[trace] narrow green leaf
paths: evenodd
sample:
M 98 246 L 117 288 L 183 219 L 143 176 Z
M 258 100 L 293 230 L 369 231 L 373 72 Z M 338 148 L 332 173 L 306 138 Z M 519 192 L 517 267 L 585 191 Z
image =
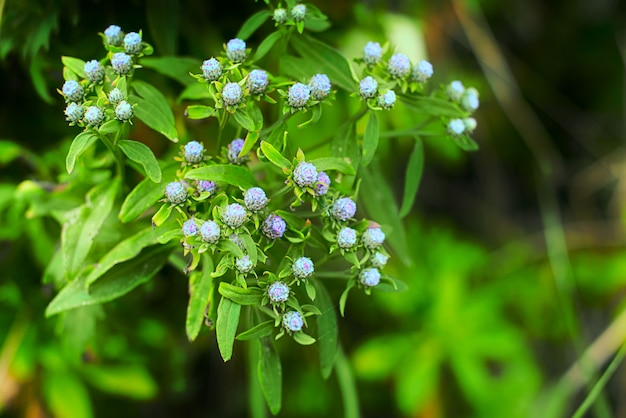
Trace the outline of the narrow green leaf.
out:
M 46 401 L 48 411 L 55 417 L 60 418 L 90 418 L 94 416 L 88 390 L 79 376 L 68 371 L 56 370 L 46 370 L 43 374 L 42 384 L 43 388 L 43 395 Z
M 353 374 L 351 368 L 350 363 L 346 357 L 341 347 L 339 347 L 335 364 L 336 373 L 342 397 L 344 409 L 344 418 L 358 418 L 361 416 L 359 408 L 358 392 Z
M 317 337 L 319 342 L 320 358 L 320 367 L 323 378 L 327 380 L 332 371 L 337 353 L 338 345 L 338 334 L 337 319 L 333 303 L 323 283 L 318 280 L 312 280 L 317 290 L 317 306 L 321 312 L 321 315 L 317 316 Z
M 197 59 L 186 57 L 162 56 L 160 57 L 145 57 L 141 58 L 141 65 L 147 68 L 150 68 L 161 74 L 171 78 L 176 81 L 185 86 L 197 85 L 197 81 L 188 74 L 191 72 L 199 72 L 200 64 Z
M 271 49 L 282 36 L 282 32 L 274 32 L 266 37 L 261 43 L 258 47 L 253 57 L 253 61 L 258 61 L 264 57 Z
M 162 176 L 161 170 L 155 157 L 151 149 L 141 142 L 129 140 L 119 140 L 118 145 L 120 148 L 129 159 L 142 165 L 146 174 L 153 182 L 157 183 L 161 182 Z
M 248 169 L 243 167 L 225 164 L 216 164 L 218 165 L 213 165 L 201 167 L 191 170 L 186 174 L 186 178 L 191 179 L 208 180 L 225 183 L 241 187 L 247 189 L 256 186 L 256 181 Z
M 16 143 L 11 141 L 4 140 L 0 140 L 0 165 L 5 165 L 11 162 L 22 154 L 22 150 L 20 146 Z
M 366 127 L 363 139 L 363 148 L 362 152 L 363 156 L 362 161 L 363 165 L 366 166 L 370 163 L 375 154 L 376 150 L 378 146 L 379 134 L 379 124 L 377 115 L 374 111 L 370 111 L 368 123 Z
M 308 162 L 314 164 L 318 171 L 322 171 L 335 170 L 340 172 L 344 174 L 353 175 L 355 174 L 355 170 L 346 159 L 342 158 L 334 157 L 322 157 Z
M 61 58 L 63 65 L 74 73 L 81 78 L 85 78 L 84 67 L 85 61 L 74 57 L 62 56 Z
M 234 341 L 240 316 L 241 305 L 233 302 L 226 297 L 222 297 L 218 306 L 216 329 L 216 336 L 219 350 L 222 357 L 225 362 L 231 359 L 233 350 Z
M 269 336 L 273 333 L 274 327 L 274 320 L 267 320 L 269 321 L 262 322 L 243 332 L 236 336 L 236 340 L 246 340 L 257 339 Z
M 165 97 L 161 92 L 151 85 L 140 80 L 133 80 L 132 86 L 139 96 L 132 96 L 131 102 L 137 103 L 134 109 L 136 116 L 151 128 L 165 136 L 173 142 L 178 142 L 178 133 L 176 129 L 174 116 L 170 107 Z
M 120 395 L 137 400 L 147 400 L 152 398 L 158 393 L 158 387 L 154 379 L 143 364 L 103 365 L 99 364 L 97 365 L 86 365 L 81 368 L 81 372 L 88 382 L 103 392 Z
M 163 168 L 162 175 L 163 184 L 159 187 L 155 186 L 151 179 L 146 178 L 139 183 L 128 195 L 123 203 L 119 214 L 119 218 L 122 222 L 126 223 L 135 219 L 147 210 L 151 208 L 158 200 L 164 196 L 164 191 L 165 185 L 175 179 L 177 169 L 180 168 L 180 164 L 171 164 Z
M 214 270 L 214 264 L 210 255 L 206 253 L 201 254 L 202 262 L 202 272 L 195 271 L 190 275 L 189 284 L 189 290 L 190 294 L 186 320 L 186 331 L 189 341 L 194 341 L 198 335 L 205 317 L 205 312 L 209 303 L 209 299 L 213 285 L 213 279 L 211 275 Z
M 70 148 L 66 157 L 66 166 L 67 172 L 71 174 L 75 166 L 76 161 L 79 156 L 87 149 L 97 141 L 98 136 L 91 131 L 83 131 L 76 136 L 72 142 Z
M 215 111 L 214 107 L 203 105 L 191 105 L 186 108 L 185 115 L 190 119 L 197 120 L 204 119 L 208 118 L 214 115 Z
M 172 55 L 176 53 L 176 42 L 178 38 L 179 28 L 179 20 L 180 2 L 165 0 L 147 0 L 146 5 L 145 14 L 147 18 L 150 37 L 156 45 L 156 49 L 163 55 Z M 146 58 L 141 58 L 141 64 L 145 65 Z
M 260 134 L 257 132 L 248 132 L 245 139 L 244 145 L 241 150 L 240 154 L 244 155 L 251 151 L 254 147 L 258 141 Z
M 281 409 L 282 399 L 282 368 L 279 355 L 272 339 L 268 338 L 263 338 L 260 342 L 258 372 L 260 382 L 262 390 L 271 413 L 275 415 L 279 413 Z
M 238 286 L 235 286 L 225 282 L 221 282 L 218 289 L 219 293 L 224 297 L 229 299 L 239 305 L 259 305 L 263 297 L 263 293 L 261 289 L 254 287 L 243 288 Z
M 402 94 L 398 94 L 400 101 L 410 110 L 421 115 L 427 115 L 439 117 L 443 116 L 448 117 L 463 117 L 464 113 L 459 109 L 457 105 L 447 100 L 434 97 L 409 95 Z
M 379 291 L 393 293 L 397 293 L 406 291 L 408 289 L 408 285 L 403 281 L 394 277 L 389 276 L 385 276 L 381 279 L 381 283 L 378 284 L 375 289 Z
M 248 131 L 255 131 L 255 125 L 252 119 L 244 109 L 237 109 L 233 116 L 237 123 L 244 129 Z
M 280 168 L 286 169 L 290 169 L 291 165 L 290 161 L 283 157 L 281 153 L 268 142 L 262 140 L 260 147 L 261 150 L 265 156 L 271 162 L 275 165 Z
M 300 331 L 293 334 L 293 339 L 298 343 L 302 345 L 311 345 L 315 343 L 316 342 L 315 338 L 314 338 L 307 334 L 301 331 Z
M 409 214 L 414 203 L 417 194 L 423 171 L 424 165 L 424 157 L 423 146 L 421 138 L 416 137 L 414 147 L 409 159 L 405 175 L 405 180 L 403 198 L 401 208 L 399 214 L 400 218 L 403 218 Z
M 246 20 L 237 34 L 236 37 L 243 40 L 247 39 L 271 16 L 271 12 L 268 10 L 261 10 L 251 16 Z
M 354 281 L 349 281 L 346 287 L 346 288 L 342 293 L 340 297 L 339 304 L 339 310 L 342 317 L 345 316 L 345 308 L 348 296 L 350 291 L 355 285 Z
M 458 136 L 452 137 L 453 140 L 456 145 L 463 150 L 468 152 L 477 151 L 479 148 L 478 144 L 471 138 L 465 135 L 461 135 L 463 136 Z
M 356 172 L 360 161 L 360 153 L 356 141 L 356 137 L 355 124 L 351 122 L 345 122 L 337 131 L 331 142 L 330 149 L 331 155 L 342 158 L 347 158 Z

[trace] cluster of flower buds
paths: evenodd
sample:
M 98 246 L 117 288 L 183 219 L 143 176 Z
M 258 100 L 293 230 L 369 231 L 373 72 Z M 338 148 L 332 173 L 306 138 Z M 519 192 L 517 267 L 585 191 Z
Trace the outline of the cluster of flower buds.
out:
M 289 87 L 287 91 L 279 90 L 279 94 L 285 98 L 285 104 L 283 108 L 283 114 L 294 113 L 298 111 L 305 110 L 317 105 L 324 100 L 330 100 L 334 99 L 334 93 L 332 90 L 332 85 L 329 77 L 325 74 L 318 73 L 312 76 L 307 83 L 295 82 Z
M 454 118 L 447 121 L 447 130 L 450 135 L 454 137 L 458 137 L 465 134 L 471 134 L 475 129 L 477 125 L 477 120 L 469 115 L 478 109 L 480 104 L 478 91 L 472 87 L 465 87 L 461 81 L 455 80 L 446 87 L 445 91 L 449 99 L 453 102 L 458 104 L 468 115 L 463 118 Z

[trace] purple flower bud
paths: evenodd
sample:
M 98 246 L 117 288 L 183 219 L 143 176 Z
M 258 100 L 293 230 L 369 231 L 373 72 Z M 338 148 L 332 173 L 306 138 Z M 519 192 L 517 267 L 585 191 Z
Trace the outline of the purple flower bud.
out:
M 303 279 L 309 277 L 313 274 L 314 270 L 314 264 L 310 258 L 306 257 L 300 257 L 293 262 L 292 268 L 292 272 L 295 277 L 299 279 Z
M 388 260 L 388 256 L 382 253 L 378 252 L 372 256 L 371 261 L 372 266 L 378 268 L 382 268 L 386 265 Z
M 464 86 L 463 85 L 460 81 L 456 80 L 447 85 L 446 92 L 451 100 L 457 102 L 459 102 L 465 90 Z
M 125 100 L 121 100 L 115 108 L 115 114 L 117 119 L 121 121 L 127 121 L 131 119 L 133 115 L 133 106 Z
M 165 189 L 165 196 L 168 201 L 173 204 L 184 204 L 188 196 L 185 183 L 181 181 L 176 181 L 168 183 Z
M 310 90 L 308 86 L 304 84 L 300 83 L 296 83 L 290 87 L 288 93 L 288 103 L 290 107 L 296 108 L 300 108 L 305 107 L 310 97 Z
M 316 190 L 316 196 L 321 196 L 326 195 L 329 189 L 331 181 L 329 177 L 324 171 L 318 173 L 318 176 L 316 186 L 315 184 Z
M 104 32 L 106 38 L 107 44 L 117 46 L 121 45 L 122 41 L 123 41 L 124 35 L 120 27 L 116 25 L 110 25 Z
M 461 106 L 466 110 L 472 112 L 478 109 L 479 105 L 479 96 L 478 91 L 474 88 L 470 87 L 465 90 L 461 98 Z
M 78 81 L 74 80 L 69 80 L 64 83 L 62 88 L 62 92 L 68 101 L 73 102 L 78 102 L 82 100 L 84 94 L 84 90 Z
M 293 180 L 298 186 L 303 187 L 311 186 L 315 185 L 318 179 L 318 173 L 316 167 L 312 163 L 304 162 L 299 162 L 293 172 Z
M 425 60 L 420 60 L 417 64 L 413 69 L 411 77 L 415 81 L 422 83 L 427 81 L 433 74 L 433 67 L 431 63 Z
M 342 249 L 347 249 L 351 248 L 355 246 L 357 242 L 357 233 L 354 229 L 347 227 L 343 227 L 339 232 L 337 236 L 337 243 Z
M 204 148 L 203 144 L 197 141 L 189 141 L 184 147 L 184 158 L 188 164 L 194 164 L 198 163 L 202 161 L 204 157 Z
M 135 32 L 131 32 L 124 36 L 123 42 L 126 53 L 131 54 L 135 54 L 139 53 L 142 49 L 142 44 L 141 46 L 142 39 L 141 35 Z
M 247 54 L 245 41 L 237 38 L 229 40 L 226 46 L 226 54 L 228 58 L 232 61 L 237 63 L 245 60 Z
M 468 118 L 464 118 L 463 121 L 465 127 L 465 131 L 469 133 L 471 133 L 475 130 L 477 126 L 477 122 L 475 118 L 469 117 Z
M 108 97 L 109 103 L 115 106 L 120 102 L 125 99 L 125 95 L 124 94 L 121 90 L 117 88 L 114 88 L 109 92 Z
M 196 236 L 198 233 L 198 228 L 193 218 L 191 218 L 183 223 L 182 228 L 182 232 L 185 237 L 189 237 Z
M 381 276 L 379 271 L 375 268 L 367 268 L 363 270 L 359 275 L 359 279 L 361 284 L 367 287 L 374 287 L 379 284 Z
M 105 120 L 105 115 L 102 109 L 96 106 L 89 106 L 86 110 L 84 114 L 84 120 L 87 125 L 91 127 L 95 127 L 101 124 Z
M 453 136 L 458 136 L 462 134 L 465 130 L 465 125 L 462 119 L 453 119 L 449 121 L 447 128 L 448 133 Z
M 248 255 L 245 255 L 241 258 L 236 258 L 235 262 L 235 266 L 240 273 L 246 274 L 250 272 L 253 268 L 254 267 L 250 258 Z
M 292 19 L 296 22 L 302 21 L 305 19 L 306 13 L 306 6 L 303 4 L 298 4 L 293 7 L 291 11 L 291 15 Z
M 389 90 L 384 93 L 379 95 L 377 101 L 379 106 L 387 110 L 391 109 L 395 105 L 396 99 L 396 95 L 394 91 L 393 90 Z
M 207 180 L 196 180 L 195 184 L 196 188 L 200 193 L 207 192 L 210 194 L 214 193 L 217 188 L 217 186 L 216 182 Z
M 270 214 L 264 221 L 262 225 L 262 231 L 264 235 L 270 239 L 277 239 L 282 237 L 286 229 L 286 222 L 279 216 L 274 214 Z
M 245 163 L 247 160 L 247 156 L 240 157 L 239 155 L 245 143 L 243 139 L 238 138 L 229 143 L 228 148 L 227 156 L 230 163 L 239 165 Z
M 356 211 L 356 203 L 351 199 L 347 197 L 343 197 L 336 200 L 332 205 L 330 209 L 330 213 L 332 217 L 339 221 L 345 221 L 351 218 L 355 215 Z
M 247 209 L 253 212 L 258 212 L 265 208 L 268 202 L 268 199 L 264 190 L 259 187 L 254 187 L 247 190 L 244 194 L 244 203 Z
M 251 94 L 259 94 L 263 93 L 266 89 L 269 83 L 268 75 L 266 71 L 257 69 L 250 71 L 247 81 L 247 86 Z
M 237 203 L 233 203 L 226 206 L 222 215 L 222 220 L 225 224 L 234 229 L 240 227 L 246 221 L 247 215 L 246 211 L 244 207 Z
M 290 292 L 290 289 L 288 285 L 280 281 L 276 281 L 271 284 L 268 288 L 267 293 L 271 303 L 282 303 L 288 300 Z
M 331 90 L 331 84 L 329 79 L 326 74 L 315 74 L 311 79 L 309 83 L 310 93 L 313 99 L 318 101 L 322 100 L 327 97 Z
M 128 54 L 121 52 L 113 54 L 111 60 L 111 64 L 114 72 L 119 75 L 126 75 L 131 71 L 132 67 L 132 57 Z
M 238 83 L 232 82 L 228 82 L 224 87 L 222 91 L 222 99 L 226 105 L 234 106 L 238 104 L 242 101 L 243 95 L 243 91 L 241 87 Z
M 283 315 L 282 322 L 283 326 L 289 331 L 293 332 L 297 332 L 301 330 L 304 324 L 303 318 L 299 311 L 289 311 Z
M 388 71 L 393 78 L 403 78 L 409 74 L 411 67 L 410 61 L 408 57 L 404 54 L 399 53 L 391 56 L 388 63 Z
M 381 60 L 382 56 L 382 49 L 381 45 L 377 42 L 370 42 L 365 45 L 364 50 L 364 60 L 367 65 L 375 65 Z
M 221 75 L 223 70 L 220 62 L 215 58 L 211 58 L 204 61 L 201 67 L 203 74 L 204 78 L 209 81 L 214 81 L 218 80 Z
M 246 250 L 244 241 L 243 240 L 240 236 L 234 233 L 229 236 L 229 240 L 239 247 L 240 249 L 244 251 Z
M 66 107 L 65 112 L 66 120 L 71 123 L 78 123 L 83 118 L 85 110 L 84 110 L 83 106 L 73 102 Z
M 372 76 L 368 76 L 363 79 L 359 82 L 360 90 L 360 95 L 366 99 L 371 98 L 375 96 L 378 88 L 378 83 Z
M 278 8 L 274 10 L 273 16 L 273 20 L 279 24 L 285 23 L 287 19 L 287 11 L 283 8 Z
M 96 60 L 92 60 L 84 63 L 84 71 L 86 79 L 93 83 L 98 83 L 102 81 L 104 77 L 105 73 L 104 67 L 100 63 L 100 62 Z
M 373 250 L 378 247 L 384 242 L 385 238 L 385 234 L 381 228 L 369 228 L 363 233 L 362 240 L 365 247 Z
M 218 224 L 212 220 L 208 220 L 201 225 L 200 230 L 200 234 L 202 241 L 206 242 L 210 244 L 215 244 L 220 238 L 221 234 L 221 230 Z

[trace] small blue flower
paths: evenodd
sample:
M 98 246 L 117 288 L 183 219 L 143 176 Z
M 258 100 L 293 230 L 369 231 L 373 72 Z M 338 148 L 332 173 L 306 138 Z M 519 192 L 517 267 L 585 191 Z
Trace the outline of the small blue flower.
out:
M 184 204 L 188 196 L 185 182 L 179 181 L 175 181 L 167 184 L 165 191 L 165 196 L 168 201 L 173 204 Z
M 278 239 L 282 237 L 286 229 L 286 223 L 280 216 L 273 214 L 269 214 L 262 224 L 262 231 L 265 236 L 270 239 Z
M 355 215 L 356 211 L 356 203 L 351 199 L 347 197 L 343 197 L 336 200 L 332 205 L 330 209 L 330 213 L 336 220 L 341 221 L 345 221 L 351 218 Z
M 244 242 L 242 238 L 238 235 L 234 233 L 229 236 L 229 240 L 242 250 L 244 251 L 246 250 Z
M 318 173 L 316 168 L 314 164 L 307 162 L 299 162 L 293 172 L 293 179 L 296 184 L 301 187 L 314 186 L 318 179 Z
M 62 88 L 62 92 L 68 101 L 73 102 L 77 102 L 81 101 L 84 95 L 84 90 L 78 81 L 74 80 L 69 80 L 64 83 Z
M 321 196 L 326 195 L 329 189 L 331 182 L 330 178 L 324 171 L 318 173 L 317 182 L 315 186 L 316 197 L 317 196 Z
M 265 192 L 262 188 L 258 187 L 254 187 L 247 190 L 244 194 L 244 203 L 247 209 L 253 212 L 258 212 L 265 208 L 268 202 L 268 199 Z
M 96 106 L 89 106 L 86 110 L 84 114 L 84 120 L 86 124 L 90 127 L 95 127 L 101 124 L 105 120 L 105 115 L 102 109 Z
M 121 121 L 127 121 L 131 119 L 133 115 L 133 108 L 131 104 L 124 100 L 121 100 L 115 108 L 115 114 L 117 119 Z
M 311 79 L 309 83 L 310 93 L 313 99 L 318 101 L 322 100 L 327 97 L 331 90 L 331 84 L 329 79 L 326 74 L 315 74 Z
M 126 53 L 120 52 L 116 52 L 118 53 L 114 53 L 111 59 L 111 64 L 114 72 L 119 75 L 126 75 L 131 71 L 132 67 L 132 57 Z
M 305 107 L 310 97 L 310 90 L 308 86 L 304 84 L 300 83 L 296 83 L 290 87 L 288 93 L 288 103 L 290 107 L 296 108 L 300 108 Z
M 241 87 L 238 83 L 233 82 L 229 82 L 223 87 L 222 94 L 222 99 L 226 105 L 234 106 L 240 103 L 243 97 L 243 91 Z
M 72 102 L 66 107 L 65 112 L 66 120 L 72 123 L 78 123 L 83 118 L 85 110 L 82 105 Z
M 461 98 L 461 106 L 466 110 L 472 112 L 479 108 L 479 96 L 478 91 L 474 88 L 470 87 L 465 90 Z
M 367 65 L 374 65 L 381 61 L 382 55 L 382 48 L 379 42 L 373 42 L 369 41 L 365 46 L 363 51 L 364 53 L 363 59 Z
M 288 331 L 293 332 L 297 332 L 301 330 L 304 324 L 303 316 L 297 311 L 289 311 L 283 315 L 282 320 L 283 325 Z
M 469 133 L 471 133 L 475 130 L 477 126 L 477 122 L 475 118 L 469 117 L 468 118 L 464 118 L 463 121 L 465 127 L 465 131 Z
M 229 59 L 235 63 L 242 62 L 245 60 L 247 54 L 245 41 L 237 38 L 229 40 L 226 46 L 226 54 Z
M 450 135 L 457 136 L 461 135 L 465 130 L 465 125 L 462 119 L 453 119 L 448 122 L 447 130 Z
M 381 276 L 379 271 L 375 268 L 367 268 L 362 270 L 359 275 L 359 279 L 361 284 L 367 287 L 374 287 L 378 285 L 380 281 Z
M 117 88 L 114 88 L 109 92 L 108 97 L 109 103 L 115 106 L 116 105 L 123 100 L 125 100 L 125 96 L 123 92 Z
M 253 268 L 253 264 L 248 255 L 244 255 L 244 256 L 240 258 L 236 258 L 235 262 L 235 266 L 240 273 L 246 274 L 250 272 Z
M 123 41 L 124 35 L 120 27 L 116 25 L 110 25 L 104 32 L 106 39 L 107 43 L 111 45 L 117 46 L 121 45 L 122 41 Z
M 203 74 L 204 78 L 209 81 L 217 81 L 222 74 L 223 69 L 221 63 L 215 58 L 211 58 L 204 61 L 201 67 Z
M 287 18 L 287 11 L 283 8 L 277 8 L 276 10 L 275 8 L 273 15 L 273 19 L 276 23 L 281 24 L 286 22 Z
M 266 71 L 257 69 L 250 71 L 247 80 L 247 86 L 251 94 L 259 94 L 263 93 L 266 89 L 269 83 L 268 75 Z
M 389 90 L 384 93 L 379 95 L 377 99 L 378 105 L 384 109 L 388 110 L 392 108 L 395 104 L 396 100 L 396 95 L 394 91 L 393 90 Z
M 292 19 L 296 22 L 302 21 L 305 19 L 306 13 L 307 10 L 305 5 L 303 4 L 298 4 L 293 7 L 291 11 L 291 15 Z
M 131 54 L 135 54 L 139 53 L 142 49 L 142 44 L 141 46 L 142 39 L 141 35 L 135 32 L 131 32 L 124 36 L 123 42 L 126 53 Z
M 99 61 L 95 60 L 89 60 L 84 65 L 84 71 L 86 79 L 93 83 L 98 83 L 102 81 L 104 77 L 105 73 L 104 68 Z
M 374 249 L 380 246 L 384 242 L 385 238 L 385 234 L 381 228 L 376 227 L 374 228 L 369 228 L 363 233 L 362 240 L 364 246 L 370 249 Z
M 459 102 L 465 90 L 464 86 L 463 85 L 460 81 L 456 80 L 447 85 L 446 92 L 451 100 L 457 102 Z
M 398 53 L 391 56 L 389 60 L 387 69 L 390 74 L 394 78 L 403 78 L 409 74 L 411 66 L 409 58 L 404 54 Z
M 221 217 L 223 222 L 230 227 L 234 229 L 239 227 L 243 225 L 246 220 L 247 216 L 246 211 L 244 207 L 237 203 L 233 203 L 226 206 L 223 213 Z
M 282 303 L 288 300 L 290 292 L 290 289 L 288 285 L 280 281 L 276 281 L 271 284 L 268 288 L 267 293 L 269 297 L 270 302 L 275 303 Z
M 303 279 L 309 277 L 313 274 L 314 270 L 314 264 L 310 258 L 302 256 L 295 260 L 292 265 L 292 272 L 295 277 L 299 279 Z
M 378 268 L 382 268 L 386 265 L 388 260 L 388 256 L 380 252 L 377 252 L 372 256 L 371 261 L 372 266 Z
M 195 184 L 197 189 L 200 193 L 207 192 L 211 194 L 215 192 L 217 188 L 217 186 L 216 182 L 207 180 L 196 180 Z
M 218 224 L 212 220 L 208 220 L 201 225 L 199 230 L 202 241 L 206 242 L 210 244 L 214 244 L 220 240 L 221 234 L 221 230 Z
M 366 99 L 371 98 L 375 96 L 378 88 L 378 84 L 376 80 L 371 76 L 367 76 L 361 80 L 359 84 L 360 88 L 360 95 Z
M 202 161 L 204 157 L 204 148 L 203 144 L 197 141 L 190 141 L 185 145 L 183 151 L 185 161 L 190 164 L 194 164 L 198 163 Z
M 228 149 L 227 156 L 230 163 L 239 165 L 245 163 L 249 157 L 245 156 L 240 157 L 239 155 L 242 150 L 245 143 L 243 139 L 238 138 L 234 140 L 228 144 Z
M 351 228 L 347 227 L 343 227 L 337 235 L 337 243 L 341 248 L 346 249 L 351 248 L 356 245 L 357 241 L 357 231 Z
M 417 64 L 413 69 L 411 77 L 414 81 L 422 83 L 427 81 L 434 73 L 432 64 L 425 60 L 420 60 Z
M 189 237 L 196 236 L 198 233 L 198 228 L 194 219 L 192 218 L 183 223 L 182 228 L 182 232 L 185 237 Z

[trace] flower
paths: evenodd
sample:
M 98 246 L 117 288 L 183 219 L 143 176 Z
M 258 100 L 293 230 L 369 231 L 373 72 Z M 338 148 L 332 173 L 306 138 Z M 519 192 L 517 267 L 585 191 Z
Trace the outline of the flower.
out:
M 458 102 L 461 98 L 465 90 L 464 86 L 463 85 L 460 81 L 456 80 L 447 85 L 446 92 L 451 100 Z
M 364 232 L 362 237 L 362 241 L 365 247 L 370 249 L 374 249 L 380 246 L 384 242 L 385 238 L 385 234 L 381 228 L 376 227 L 374 228 L 369 228 Z
M 262 210 L 268 204 L 268 199 L 265 192 L 262 188 L 258 187 L 254 187 L 247 190 L 244 194 L 244 203 L 247 209 L 253 212 L 257 212 Z
M 227 156 L 229 161 L 233 164 L 242 164 L 247 161 L 247 156 L 238 156 L 243 148 L 244 144 L 244 140 L 240 138 L 234 140 L 228 144 L 228 149 Z
M 330 186 L 331 181 L 329 177 L 324 171 L 318 173 L 317 182 L 315 185 L 315 188 L 316 196 L 321 196 L 326 195 Z
M 299 279 L 303 279 L 309 277 L 313 274 L 314 270 L 314 265 L 311 259 L 303 256 L 295 260 L 292 265 L 292 272 L 295 277 Z
M 330 92 L 331 88 L 331 84 L 329 79 L 326 74 L 315 74 L 311 79 L 309 83 L 309 87 L 312 99 L 320 101 L 327 97 Z
M 82 100 L 84 94 L 84 90 L 78 81 L 74 80 L 68 80 L 63 84 L 62 88 L 62 92 L 68 101 L 73 102 L 78 102 Z
M 96 106 L 89 106 L 86 110 L 84 114 L 84 120 L 87 125 L 91 127 L 95 127 L 102 123 L 105 118 L 105 115 L 102 109 Z
M 237 203 L 233 203 L 228 205 L 227 205 L 222 214 L 222 220 L 225 224 L 234 229 L 240 227 L 246 221 L 247 215 L 244 207 Z
M 167 184 L 165 191 L 165 197 L 170 203 L 175 204 L 182 204 L 187 200 L 188 194 L 186 188 L 186 184 L 182 181 L 175 181 Z
M 377 99 L 378 105 L 384 109 L 388 110 L 392 108 L 395 104 L 396 100 L 396 95 L 394 91 L 392 90 L 388 90 L 384 93 L 379 95 Z
M 247 86 L 251 94 L 258 94 L 263 93 L 266 89 L 269 83 L 268 75 L 266 71 L 257 69 L 251 71 L 248 75 L 247 82 Z
M 377 91 L 378 85 L 377 81 L 371 76 L 367 76 L 361 80 L 359 84 L 360 90 L 360 95 L 364 98 L 371 98 L 375 96 Z
M 132 105 L 125 100 L 121 100 L 115 108 L 115 114 L 117 119 L 121 121 L 127 121 L 131 119 L 133 115 L 133 109 Z
M 131 32 L 126 34 L 123 41 L 125 51 L 129 54 L 136 54 L 140 52 L 142 48 L 141 41 L 142 43 L 142 39 L 141 35 L 135 32 Z
M 293 172 L 293 179 L 296 184 L 301 187 L 312 186 L 317 182 L 318 178 L 318 173 L 316 168 L 314 164 L 307 162 L 299 162 Z
M 243 97 L 243 91 L 241 87 L 238 83 L 233 82 L 229 82 L 223 87 L 222 94 L 222 99 L 226 105 L 234 106 L 240 103 Z
M 66 107 L 65 112 L 66 120 L 72 123 L 78 123 L 83 117 L 85 111 L 82 105 L 72 102 Z
M 479 96 L 478 92 L 475 88 L 471 87 L 465 90 L 461 98 L 461 106 L 466 110 L 471 112 L 477 110 L 479 106 Z
M 245 274 L 249 272 L 254 268 L 253 264 L 248 255 L 244 255 L 244 256 L 240 258 L 236 258 L 235 262 L 235 266 L 239 272 Z
M 200 225 L 200 231 L 199 229 L 201 240 L 210 244 L 215 244 L 220 238 L 221 234 L 221 230 L 218 224 L 215 221 L 209 220 Z
M 282 319 L 282 323 L 285 328 L 289 331 L 293 332 L 297 332 L 301 330 L 304 324 L 303 318 L 299 311 L 289 311 L 283 315 Z
M 380 252 L 376 252 L 372 257 L 371 259 L 371 263 L 373 267 L 379 268 L 383 268 L 386 264 L 388 260 L 388 256 Z
M 111 64 L 114 72 L 119 75 L 124 75 L 129 73 L 132 68 L 132 57 L 126 53 L 120 52 L 116 52 L 118 53 L 114 53 L 111 59 Z
M 229 240 L 242 250 L 246 250 L 244 241 L 243 240 L 240 236 L 234 233 L 233 233 L 229 236 Z
M 286 9 L 282 8 L 278 8 L 274 10 L 273 16 L 273 20 L 279 24 L 285 23 L 287 19 L 287 13 Z
M 469 133 L 473 132 L 477 126 L 477 122 L 475 118 L 469 117 L 468 118 L 464 118 L 463 121 L 465 127 L 465 131 L 467 131 Z
M 107 43 L 111 45 L 117 46 L 121 45 L 122 41 L 123 41 L 124 35 L 120 27 L 116 25 L 110 25 L 104 32 L 106 39 Z
M 204 78 L 209 81 L 214 81 L 218 80 L 221 75 L 223 70 L 220 62 L 215 58 L 211 58 L 204 61 L 201 67 L 203 74 Z
M 374 287 L 379 284 L 381 276 L 379 271 L 375 268 L 366 268 L 360 272 L 359 276 L 359 280 L 361 284 L 367 287 Z
M 194 219 L 192 218 L 183 223 L 182 228 L 182 232 L 185 237 L 187 237 L 196 236 L 198 233 L 198 229 Z
M 281 303 L 287 301 L 289 297 L 290 289 L 288 285 L 280 281 L 276 281 L 269 286 L 267 290 L 267 293 L 271 302 L 274 303 Z
M 365 46 L 363 51 L 364 53 L 364 60 L 367 65 L 374 65 L 381 61 L 382 55 L 382 48 L 380 44 L 381 43 L 369 41 Z
M 290 107 L 296 108 L 300 108 L 305 107 L 310 97 L 310 89 L 307 85 L 300 83 L 296 83 L 290 87 L 288 93 L 288 103 Z
M 433 75 L 433 67 L 431 63 L 425 60 L 420 60 L 417 64 L 413 69 L 412 73 L 411 78 L 415 81 L 423 83 Z
M 217 188 L 217 186 L 216 182 L 207 180 L 196 180 L 195 184 L 196 188 L 200 193 L 207 192 L 210 194 L 214 192 Z
M 282 237 L 286 229 L 286 223 L 280 216 L 273 214 L 269 214 L 262 224 L 262 232 L 267 238 L 272 239 L 277 239 Z
M 202 161 L 204 157 L 204 148 L 203 144 L 197 141 L 189 141 L 184 147 L 183 151 L 186 162 L 190 164 L 194 164 L 198 163 Z
M 84 71 L 86 79 L 93 83 L 98 83 L 102 81 L 104 77 L 105 73 L 104 68 L 99 61 L 95 60 L 89 60 L 84 65 Z
M 411 66 L 409 58 L 404 54 L 399 53 L 392 55 L 388 62 L 388 66 L 387 67 L 388 71 L 393 78 L 404 78 L 410 71 Z
M 306 15 L 306 6 L 303 4 L 298 4 L 293 7 L 291 11 L 291 15 L 292 19 L 296 22 L 303 21 Z
M 461 135 L 465 130 L 465 125 L 462 119 L 453 119 L 448 122 L 447 130 L 450 135 L 457 136 Z
M 247 54 L 246 49 L 246 44 L 243 40 L 236 38 L 229 40 L 226 46 L 226 54 L 228 58 L 232 61 L 237 63 L 245 60 Z
M 114 88 L 109 92 L 108 97 L 109 102 L 113 105 L 116 105 L 121 101 L 125 99 L 125 96 L 123 92 L 117 88 Z
M 330 209 L 330 213 L 336 220 L 341 221 L 345 221 L 351 218 L 355 215 L 356 211 L 356 203 L 351 199 L 347 197 L 343 197 L 336 200 L 332 205 Z
M 347 227 L 343 227 L 337 235 L 337 243 L 340 247 L 344 249 L 348 249 L 352 247 L 356 244 L 357 240 L 357 231 L 351 228 Z

